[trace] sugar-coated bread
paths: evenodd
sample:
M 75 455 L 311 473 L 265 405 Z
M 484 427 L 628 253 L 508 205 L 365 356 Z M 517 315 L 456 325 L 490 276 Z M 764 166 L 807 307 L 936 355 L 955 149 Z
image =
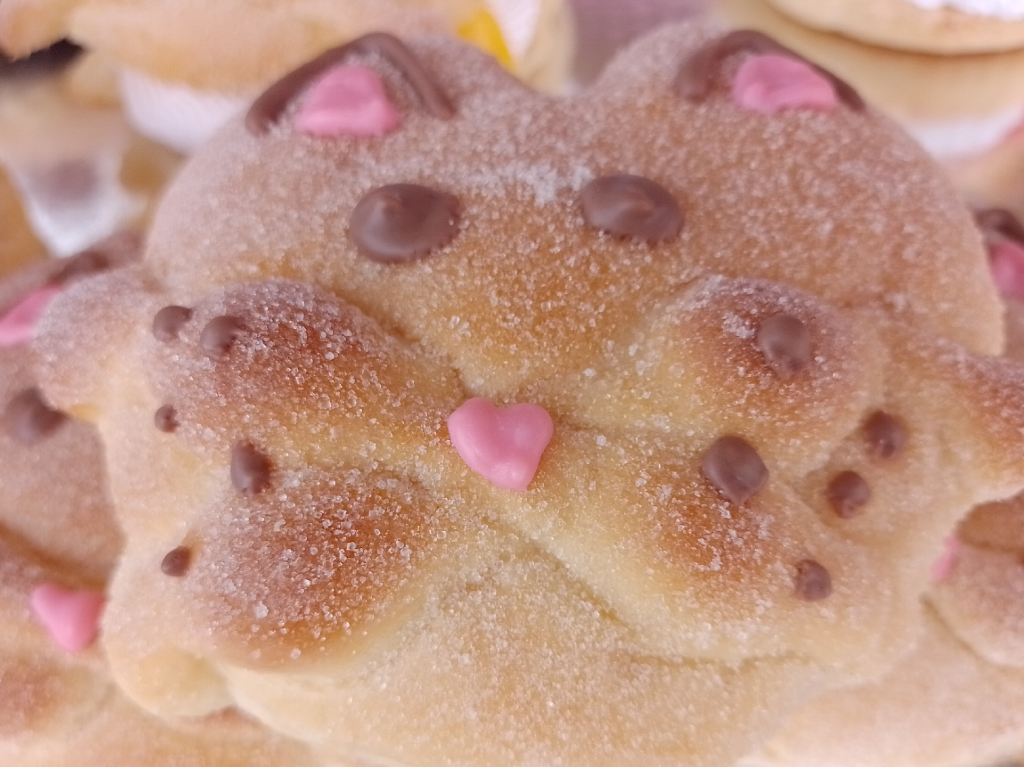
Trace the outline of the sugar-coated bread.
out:
M 627 50 L 589 92 L 560 101 L 527 90 L 477 52 L 453 42 L 371 36 L 319 59 L 273 87 L 186 166 L 160 208 L 142 265 L 85 283 L 59 296 L 42 324 L 43 391 L 56 406 L 99 426 L 126 547 L 112 585 L 103 636 L 117 681 L 134 700 L 162 717 L 198 716 L 233 703 L 271 727 L 356 764 L 721 767 L 741 756 L 815 691 L 879 674 L 910 647 L 922 623 L 917 604 L 939 543 L 966 509 L 1024 487 L 1024 374 L 1002 359 L 1002 315 L 978 232 L 950 186 L 917 147 L 841 82 L 761 37 L 681 25 L 660 30 Z
M 0 764 L 12 767 L 67 767 L 72 764 L 92 764 L 116 767 L 309 767 L 318 764 L 304 748 L 268 733 L 240 714 L 225 711 L 172 727 L 139 709 L 115 688 L 101 645 L 85 636 L 86 645 L 71 652 L 58 644 L 74 640 L 65 633 L 93 618 L 122 542 L 105 487 L 101 445 L 93 428 L 57 414 L 45 417 L 46 402 L 37 397 L 33 419 L 8 402 L 27 402 L 24 392 L 36 391 L 34 355 L 26 342 L 16 342 L 11 312 L 48 285 L 68 285 L 128 256 L 131 238 L 124 236 L 71 261 L 45 263 L 0 281 L 0 396 L 5 404 L 0 444 L 0 615 Z M 39 595 L 51 593 L 50 602 Z
M 923 634 L 912 651 L 887 674 L 865 685 L 834 691 L 810 702 L 761 751 L 741 762 L 744 767 L 860 767 L 868 764 L 903 767 L 1013 767 L 1013 757 L 1024 751 L 1024 565 L 1024 494 L 983 505 L 972 510 L 936 554 L 930 588 L 925 598 L 927 617 Z M 983 211 L 977 216 L 992 250 L 994 269 L 1004 290 L 1014 289 L 1001 262 L 1016 254 L 1024 255 L 1024 228 L 1006 211 Z M 1007 297 L 1007 358 L 1024 363 L 1024 305 L 1017 298 Z M 999 252 L 1009 243 L 1016 249 Z

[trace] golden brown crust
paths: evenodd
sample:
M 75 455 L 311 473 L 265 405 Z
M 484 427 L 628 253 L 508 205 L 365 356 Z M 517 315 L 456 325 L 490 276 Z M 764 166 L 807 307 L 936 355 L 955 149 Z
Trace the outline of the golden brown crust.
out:
M 12 439 L 5 426 L 0 432 L 0 487 L 0 623 L 0 643 L 0 763 L 30 767 L 63 767 L 77 761 L 121 767 L 272 767 L 316 764 L 306 750 L 266 733 L 250 721 L 230 712 L 172 726 L 143 713 L 115 689 L 99 644 L 79 654 L 69 654 L 56 645 L 30 611 L 30 595 L 41 583 L 52 582 L 66 588 L 103 589 L 123 542 L 112 513 L 104 479 L 101 444 L 93 428 L 85 423 L 65 422 L 53 434 L 29 446 Z M 35 355 L 26 345 L 0 347 L 0 399 L 6 403 L 17 390 L 36 382 Z M 53 276 L 62 265 L 48 261 L 0 281 L 0 312 Z M 113 263 L 126 256 L 107 249 Z

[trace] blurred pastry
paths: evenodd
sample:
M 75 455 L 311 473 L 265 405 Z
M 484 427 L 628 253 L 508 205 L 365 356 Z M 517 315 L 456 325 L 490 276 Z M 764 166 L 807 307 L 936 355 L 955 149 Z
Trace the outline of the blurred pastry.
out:
M 239 111 L 269 82 L 315 54 L 371 30 L 458 35 L 485 50 L 531 84 L 553 91 L 566 86 L 574 49 L 571 10 L 564 0 L 289 0 L 275 4 L 245 0 L 149 0 L 128 4 L 114 0 L 5 0 L 0 9 L 0 46 L 19 56 L 66 34 L 116 64 L 124 106 L 135 127 L 143 134 L 180 152 L 192 151 Z
M 0 763 L 14 767 L 67 767 L 72 764 L 94 764 L 115 767 L 306 767 L 318 764 L 305 750 L 269 733 L 235 712 L 225 711 L 171 727 L 133 706 L 115 687 L 96 636 L 105 586 L 123 542 L 107 496 L 101 457 L 103 451 L 94 429 L 52 411 L 36 389 L 35 359 L 29 345 L 33 325 L 54 293 L 131 257 L 138 238 L 124 235 L 68 261 L 40 264 L 0 280 L 0 399 L 5 403 L 0 434 L 0 608 L 4 629 L 0 634 Z
M 0 164 L 17 195 L 10 204 L 22 210 L 35 235 L 47 251 L 58 256 L 72 255 L 124 227 L 140 224 L 179 161 L 175 156 L 134 134 L 118 110 L 103 102 L 98 92 L 88 93 L 82 75 L 73 86 L 70 73 L 79 71 L 74 63 L 54 70 L 43 66 L 23 67 L 0 78 Z

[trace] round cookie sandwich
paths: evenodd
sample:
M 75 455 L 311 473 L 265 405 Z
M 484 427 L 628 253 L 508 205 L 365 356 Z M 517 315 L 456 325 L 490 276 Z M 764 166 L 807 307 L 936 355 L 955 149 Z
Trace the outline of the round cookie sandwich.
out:
M 119 72 L 121 96 L 127 113 L 140 133 L 182 152 L 190 152 L 245 106 L 264 86 L 308 58 L 375 28 L 403 33 L 458 35 L 490 53 L 515 73 L 537 87 L 553 90 L 566 86 L 573 54 L 572 14 L 566 0 L 294 0 L 273 3 L 244 0 L 150 0 L 128 4 L 111 0 L 69 3 L 64 0 L 6 0 L 0 10 L 0 47 L 20 56 L 65 34 L 106 59 Z
M 949 55 L 990 53 L 1024 48 L 1024 3 L 1020 0 L 767 0 L 771 4 L 805 25 L 886 48 L 924 53 Z
M 104 640 L 115 679 L 134 701 L 167 720 L 237 706 L 271 728 L 354 765 L 722 766 L 740 758 L 811 694 L 882 673 L 913 645 L 933 552 L 966 509 L 1024 488 L 1024 373 L 1003 359 L 1003 319 L 979 234 L 952 188 L 919 148 L 840 79 L 762 36 L 686 25 L 662 29 L 626 50 L 591 89 L 566 100 L 537 95 L 472 48 L 436 38 L 409 43 L 377 32 L 325 53 L 276 82 L 186 165 L 163 199 L 141 265 L 81 284 L 57 297 L 40 326 L 41 390 L 54 407 L 99 427 L 125 545 L 104 616 Z

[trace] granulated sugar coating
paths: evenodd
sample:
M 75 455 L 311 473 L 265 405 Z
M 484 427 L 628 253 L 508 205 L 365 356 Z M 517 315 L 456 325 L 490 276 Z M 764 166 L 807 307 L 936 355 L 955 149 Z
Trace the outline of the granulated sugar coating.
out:
M 746 112 L 731 102 L 728 80 L 745 51 L 726 59 L 706 100 L 690 102 L 673 85 L 682 62 L 715 33 L 693 26 L 662 29 L 626 52 L 591 91 L 561 102 L 529 92 L 470 49 L 434 40 L 412 43 L 413 65 L 375 44 L 361 47 L 345 61 L 375 68 L 402 115 L 401 127 L 380 138 L 307 137 L 293 130 L 294 103 L 266 133 L 233 123 L 183 171 L 160 210 L 142 267 L 95 279 L 57 299 L 42 328 L 46 397 L 100 426 L 127 545 L 110 597 L 104 641 L 119 682 L 135 700 L 161 716 L 204 714 L 231 703 L 344 763 L 466 767 L 708 766 L 732 763 L 813 692 L 879 674 L 910 646 L 921 624 L 917 605 L 934 551 L 966 508 L 1024 488 L 1024 374 L 1007 362 L 976 357 L 1002 348 L 1000 308 L 970 214 L 911 141 L 869 110 Z M 526 491 L 505 490 L 486 479 L 524 445 L 480 415 L 465 463 L 448 438 L 448 418 L 471 397 L 544 407 L 555 426 Z M 848 519 L 836 514 L 827 489 L 842 471 L 862 476 L 871 495 Z M 879 410 L 896 417 L 907 433 L 899 449 L 881 457 L 863 426 Z M 455 115 L 426 111 L 408 81 L 424 74 L 452 100 Z M 191 310 L 173 333 L 153 335 L 154 317 L 167 305 Z M 602 182 L 585 216 L 580 194 L 593 180 L 621 174 L 653 182 Z M 190 552 L 188 573 L 168 576 L 160 565 L 179 546 Z M 154 428 L 154 413 L 169 405 L 177 418 L 174 432 Z M 231 317 L 231 341 L 210 345 L 223 321 Z M 430 193 L 393 193 L 396 184 L 416 184 Z M 371 191 L 369 215 L 351 215 Z
M 64 419 L 57 428 L 28 445 L 11 438 L 8 422 L 0 427 L 0 488 L 0 622 L 0 764 L 24 767 L 54 767 L 90 763 L 121 767 L 310 767 L 317 763 L 304 747 L 267 732 L 233 711 L 191 722 L 167 723 L 140 710 L 115 688 L 101 647 L 95 643 L 74 653 L 61 648 L 51 631 L 62 623 L 60 611 L 49 614 L 51 625 L 40 618 L 36 600 L 38 590 L 99 598 L 123 543 L 106 489 L 103 449 L 93 426 Z M 37 356 L 26 343 L 0 345 L 0 397 L 5 404 L 17 393 L 36 384 Z M 23 296 L 54 278 L 67 264 L 47 262 L 0 281 L 0 316 Z M 128 256 L 104 249 L 112 264 Z

